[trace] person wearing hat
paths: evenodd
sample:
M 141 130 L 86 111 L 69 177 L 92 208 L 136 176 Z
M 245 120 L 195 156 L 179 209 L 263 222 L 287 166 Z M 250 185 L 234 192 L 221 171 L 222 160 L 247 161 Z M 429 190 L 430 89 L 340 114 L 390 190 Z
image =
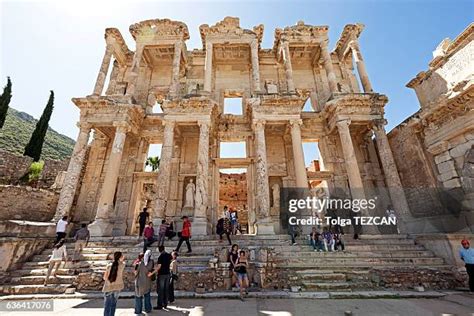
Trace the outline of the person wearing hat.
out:
M 462 247 L 459 251 L 459 254 L 461 259 L 465 264 L 465 265 L 469 280 L 469 288 L 471 292 L 474 292 L 474 249 L 470 248 L 470 244 L 468 240 L 464 238 L 461 242 Z
M 189 240 L 191 236 L 191 222 L 190 222 L 188 217 L 183 215 L 182 220 L 183 218 L 183 224 L 182 229 L 179 235 L 180 238 L 176 249 L 174 250 L 178 253 L 183 241 L 185 241 L 188 249 L 187 253 L 191 253 L 192 252 L 190 242 Z

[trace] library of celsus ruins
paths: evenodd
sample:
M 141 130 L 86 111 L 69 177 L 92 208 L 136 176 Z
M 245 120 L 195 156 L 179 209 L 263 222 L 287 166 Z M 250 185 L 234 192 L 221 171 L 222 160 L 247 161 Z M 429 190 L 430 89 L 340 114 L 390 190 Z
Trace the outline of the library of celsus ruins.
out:
M 93 236 L 117 236 L 135 234 L 137 213 L 147 206 L 154 222 L 159 224 L 164 217 L 179 222 L 183 215 L 189 216 L 193 223 L 193 235 L 205 235 L 213 233 L 216 221 L 222 214 L 219 194 L 220 170 L 232 168 L 245 169 L 248 232 L 265 235 L 287 233 L 281 222 L 278 192 L 285 188 L 324 189 L 329 195 L 342 194 L 358 199 L 378 197 L 377 211 L 382 217 L 389 204 L 398 212 L 400 230 L 404 232 L 411 215 L 385 130 L 384 107 L 388 101 L 387 97 L 374 91 L 364 64 L 363 51 L 358 41 L 364 27 L 360 24 L 350 24 L 345 26 L 332 51 L 328 47 L 328 26 L 312 26 L 299 21 L 296 25 L 274 30 L 273 48 L 262 48 L 263 24 L 247 29 L 241 27 L 238 18 L 228 17 L 212 26 L 200 25 L 202 49 L 187 50 L 188 28 L 184 23 L 167 19 L 146 20 L 129 26 L 135 43 L 135 51 L 130 50 L 118 29 L 108 28 L 105 32 L 106 51 L 91 95 L 72 99 L 80 111 L 79 134 L 60 195 L 56 216 L 69 215 L 76 222 L 93 222 L 89 227 Z M 320 157 L 316 167 L 306 169 L 302 143 L 310 142 L 319 147 Z M 149 146 L 161 144 L 160 164 L 157 172 L 146 171 L 145 166 Z M 245 143 L 245 157 L 219 157 L 222 143 Z M 229 112 L 225 105 L 230 100 L 240 108 Z M 310 103 L 310 110 L 302 110 Z

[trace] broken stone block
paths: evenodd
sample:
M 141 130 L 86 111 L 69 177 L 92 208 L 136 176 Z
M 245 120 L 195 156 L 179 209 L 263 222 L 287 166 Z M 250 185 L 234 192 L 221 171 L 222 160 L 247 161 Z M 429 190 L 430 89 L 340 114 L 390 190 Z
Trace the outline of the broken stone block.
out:
M 459 145 L 453 148 L 449 151 L 450 155 L 454 158 L 460 157 L 465 155 L 465 154 L 471 147 L 474 143 L 473 141 L 469 141 L 471 142 L 466 142 Z
M 447 189 L 451 189 L 459 187 L 461 187 L 461 183 L 459 179 L 460 178 L 453 178 L 453 179 L 443 182 L 443 186 Z
M 438 164 L 442 163 L 443 162 L 447 161 L 451 159 L 451 156 L 450 156 L 448 151 L 445 152 L 439 155 L 435 156 L 435 163 Z
M 437 165 L 438 170 L 440 174 L 447 173 L 445 172 L 455 171 L 455 168 L 454 161 L 450 160 L 441 163 Z

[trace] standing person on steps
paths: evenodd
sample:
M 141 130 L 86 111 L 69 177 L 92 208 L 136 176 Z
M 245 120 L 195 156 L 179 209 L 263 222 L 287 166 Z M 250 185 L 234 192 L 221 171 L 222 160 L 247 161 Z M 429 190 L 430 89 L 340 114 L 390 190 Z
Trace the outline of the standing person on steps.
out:
M 172 259 L 170 266 L 171 277 L 170 281 L 169 292 L 169 302 L 172 303 L 175 301 L 174 289 L 174 285 L 175 283 L 178 279 L 178 265 L 177 256 L 178 256 L 177 252 L 173 251 L 171 255 Z
M 146 224 L 149 220 L 150 215 L 149 214 L 147 211 L 147 207 L 143 208 L 142 212 L 140 212 L 137 218 L 139 225 L 139 236 L 141 237 L 143 234 Z
M 67 218 L 68 220 L 68 216 L 64 216 L 57 222 L 56 229 L 56 237 L 55 244 L 57 244 L 60 240 L 65 238 L 66 236 L 66 231 L 68 223 Z
M 187 248 L 188 249 L 187 253 L 191 253 L 192 251 L 189 239 L 190 239 L 191 235 L 191 224 L 188 217 L 186 216 L 182 216 L 183 222 L 183 226 L 180 234 L 180 238 L 176 249 L 174 250 L 179 253 L 179 250 L 184 240 L 186 242 Z
M 144 255 L 140 254 L 136 261 L 134 263 L 135 287 L 135 314 L 141 315 L 143 310 L 143 299 L 144 301 L 144 309 L 145 313 L 150 313 L 152 310 L 151 297 L 152 279 L 147 275 L 152 272 L 154 268 L 154 262 L 151 258 L 151 250 L 147 250 Z
M 465 264 L 466 271 L 468 275 L 469 281 L 468 281 L 470 293 L 474 293 L 474 249 L 470 247 L 470 243 L 467 239 L 463 239 L 461 242 L 462 247 L 459 251 L 459 254 L 461 259 Z
M 155 270 L 149 274 L 150 278 L 153 274 L 157 274 L 157 291 L 158 293 L 157 306 L 153 308 L 159 310 L 167 307 L 169 298 L 169 289 L 171 274 L 170 276 L 171 255 L 165 251 L 165 246 L 159 246 L 158 249 L 160 254 L 157 260 L 157 265 Z
M 104 316 L 115 316 L 116 307 L 120 291 L 122 291 L 124 287 L 123 277 L 123 273 L 125 266 L 125 259 L 122 252 L 118 251 L 114 253 L 114 261 L 108 264 L 105 272 L 103 277 L 104 281 L 104 285 L 102 291 L 104 294 Z

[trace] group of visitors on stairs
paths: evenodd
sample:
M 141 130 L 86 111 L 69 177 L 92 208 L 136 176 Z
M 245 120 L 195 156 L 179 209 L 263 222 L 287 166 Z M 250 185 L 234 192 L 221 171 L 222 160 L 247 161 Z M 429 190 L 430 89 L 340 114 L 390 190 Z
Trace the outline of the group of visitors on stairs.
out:
M 148 247 L 150 247 L 154 242 L 158 241 L 158 246 L 163 246 L 166 238 L 170 240 L 178 234 L 179 239 L 178 244 L 175 251 L 178 252 L 183 242 L 186 242 L 188 253 L 192 252 L 190 241 L 191 235 L 191 222 L 187 216 L 182 216 L 181 218 L 183 221 L 182 230 L 176 234 L 174 231 L 174 226 L 173 222 L 168 223 L 164 218 L 161 223 L 158 229 L 158 234 L 155 234 L 155 232 L 152 221 L 149 221 L 147 225 L 142 229 L 143 222 L 138 222 L 140 223 L 140 231 L 143 237 L 143 252 L 145 253 Z M 149 215 L 145 207 L 139 215 L 139 221 L 143 218 L 148 219 Z
M 159 310 L 167 307 L 167 304 L 175 302 L 174 284 L 178 279 L 178 263 L 177 258 L 178 254 L 175 250 L 170 254 L 166 252 L 164 246 L 158 246 L 159 255 L 156 261 L 152 258 L 152 252 L 149 248 L 145 253 L 140 253 L 137 258 L 133 261 L 135 292 L 135 314 L 141 316 L 142 312 L 149 313 L 154 309 Z M 123 272 L 126 265 L 125 256 L 119 251 L 115 252 L 113 261 L 107 265 L 103 278 L 104 284 L 102 291 L 104 294 L 104 316 L 114 316 L 120 292 L 124 289 L 124 281 Z M 151 293 L 153 286 L 153 282 L 156 282 L 157 298 L 157 305 L 152 308 L 151 297 Z

